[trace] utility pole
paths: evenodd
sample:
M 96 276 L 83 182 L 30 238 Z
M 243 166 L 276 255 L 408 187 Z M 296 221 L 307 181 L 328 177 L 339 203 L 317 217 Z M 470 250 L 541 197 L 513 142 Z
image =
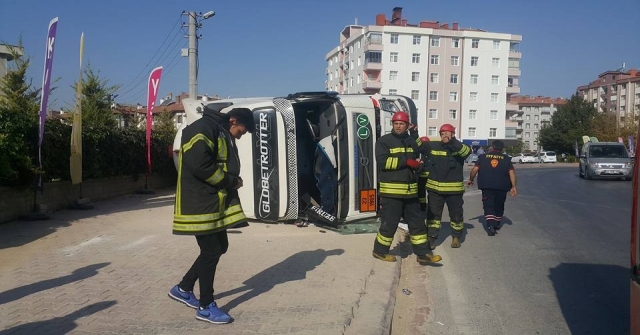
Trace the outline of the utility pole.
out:
M 210 11 L 204 14 L 193 11 L 189 12 L 183 11 L 182 14 L 190 16 L 188 25 L 189 31 L 188 36 L 189 42 L 189 46 L 185 53 L 183 48 L 182 56 L 189 56 L 189 98 L 196 99 L 198 98 L 197 86 L 198 66 L 198 41 L 202 36 L 197 34 L 198 30 L 203 25 L 198 20 L 199 17 L 205 19 L 205 20 L 216 15 L 214 11 Z

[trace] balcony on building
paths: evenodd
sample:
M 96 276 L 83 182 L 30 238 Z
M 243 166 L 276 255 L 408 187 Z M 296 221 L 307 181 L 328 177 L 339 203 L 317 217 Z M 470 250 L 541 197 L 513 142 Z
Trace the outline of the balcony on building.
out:
M 509 67 L 508 70 L 508 76 L 516 77 L 520 77 L 521 75 L 521 71 L 519 67 Z
M 520 87 L 513 84 L 509 84 L 506 90 L 506 93 L 509 94 L 519 94 L 520 92 Z
M 510 43 L 509 56 L 511 58 L 521 58 L 521 53 L 519 49 L 519 43 L 512 42 Z
M 363 89 L 367 90 L 374 89 L 378 90 L 382 88 L 382 84 L 380 81 L 372 80 L 364 80 L 362 84 Z
M 512 112 L 516 112 L 523 113 L 523 111 L 521 110 L 519 110 L 519 105 L 517 104 L 507 102 L 506 105 L 506 111 Z
M 382 69 L 382 63 L 376 62 L 368 62 L 364 64 L 364 71 L 381 71 Z

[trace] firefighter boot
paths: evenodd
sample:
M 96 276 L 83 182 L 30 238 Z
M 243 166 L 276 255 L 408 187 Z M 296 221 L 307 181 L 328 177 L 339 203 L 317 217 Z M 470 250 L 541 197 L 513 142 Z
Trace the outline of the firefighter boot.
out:
M 376 258 L 383 261 L 390 262 L 396 262 L 396 257 L 392 255 L 386 254 L 381 254 L 375 252 L 375 250 L 372 254 L 374 258 Z
M 426 265 L 436 263 L 441 261 L 442 257 L 439 255 L 435 255 L 432 253 L 428 253 L 426 254 L 417 256 L 417 262 L 422 265 Z
M 459 237 L 454 237 L 452 238 L 451 247 L 454 248 L 460 248 L 461 246 L 461 244 L 459 240 Z

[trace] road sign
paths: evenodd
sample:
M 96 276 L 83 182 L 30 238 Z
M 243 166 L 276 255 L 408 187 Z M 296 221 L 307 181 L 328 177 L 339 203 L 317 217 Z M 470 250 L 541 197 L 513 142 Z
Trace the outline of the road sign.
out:
M 369 123 L 368 117 L 367 116 L 363 114 L 359 114 L 356 119 L 357 124 L 361 127 L 367 126 Z
M 357 136 L 362 140 L 365 140 L 369 138 L 370 134 L 370 132 L 368 128 L 364 127 L 360 127 L 357 132 Z

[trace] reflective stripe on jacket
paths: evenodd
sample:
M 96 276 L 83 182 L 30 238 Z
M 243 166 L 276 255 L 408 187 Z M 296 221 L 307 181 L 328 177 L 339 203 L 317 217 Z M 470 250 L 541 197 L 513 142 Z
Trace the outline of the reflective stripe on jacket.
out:
M 455 194 L 464 193 L 465 189 L 464 185 L 463 168 L 465 159 L 471 154 L 471 149 L 466 145 L 454 138 L 449 143 L 445 144 L 440 141 L 433 141 L 421 144 L 420 151 L 428 156 L 427 169 L 429 173 L 426 185 L 427 191 L 443 194 Z
M 419 154 L 418 147 L 413 139 L 409 138 L 408 134 L 398 135 L 394 133 L 390 133 L 379 138 L 376 143 L 375 151 L 378 170 L 378 192 L 380 196 L 398 198 L 410 198 L 417 197 L 418 193 L 417 174 L 406 165 L 407 159 L 417 159 Z

